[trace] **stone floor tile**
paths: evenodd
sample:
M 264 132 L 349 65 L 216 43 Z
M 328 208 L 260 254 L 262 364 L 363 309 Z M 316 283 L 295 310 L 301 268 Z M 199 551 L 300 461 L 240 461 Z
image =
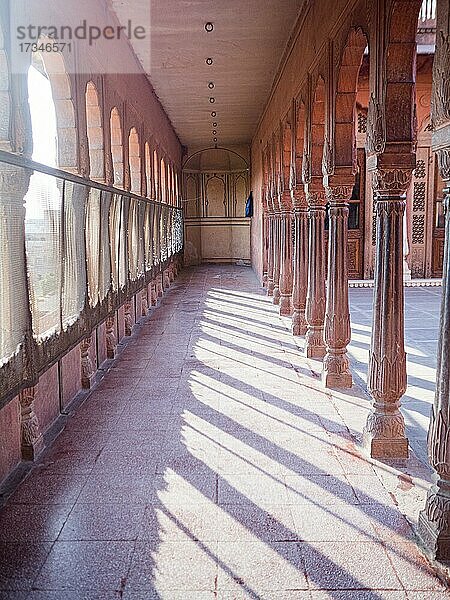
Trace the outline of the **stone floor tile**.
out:
M 296 542 L 268 542 L 257 541 L 251 542 L 244 541 L 240 542 L 219 542 L 218 551 L 218 576 L 217 585 L 219 591 L 230 589 L 234 590 L 237 583 L 243 591 L 253 593 L 258 597 L 263 591 L 302 590 L 308 589 L 301 552 Z
M 134 505 L 109 503 L 96 506 L 94 511 L 92 504 L 77 503 L 65 523 L 59 536 L 59 541 L 129 541 L 137 538 L 145 509 L 145 505 Z
M 53 505 L 50 511 L 48 505 L 9 504 L 4 507 L 0 513 L 0 540 L 3 542 L 43 542 L 47 541 L 51 542 L 57 539 L 66 521 L 71 509 L 71 505 Z
M 129 593 L 135 590 L 155 589 L 159 592 L 161 590 L 172 590 L 180 592 L 193 592 L 197 590 L 208 591 L 215 591 L 217 568 L 217 542 L 204 542 L 190 540 L 190 541 L 136 542 L 132 564 L 127 579 L 127 589 Z
M 347 542 L 356 541 L 360 542 L 377 540 L 371 520 L 358 505 L 350 505 L 344 502 L 327 505 L 321 505 L 312 499 L 309 504 L 293 505 L 291 509 L 298 539 L 307 542 Z
M 313 503 L 321 506 L 346 502 L 350 504 L 358 504 L 359 501 L 351 485 L 343 474 L 333 475 L 291 475 L 287 474 L 284 478 L 287 487 L 290 504 L 308 504 Z
M 41 590 L 87 590 L 91 591 L 114 590 L 120 590 L 123 579 L 127 576 L 135 542 L 69 541 L 57 541 L 52 548 L 39 574 L 34 583 L 35 588 Z
M 406 590 L 427 592 L 432 591 L 445 592 L 445 587 L 441 580 L 435 574 L 427 561 L 419 551 L 416 544 L 412 541 L 404 541 L 402 542 L 396 542 L 394 546 L 388 548 L 387 553 L 401 582 Z
M 84 474 L 73 474 L 69 475 L 41 473 L 38 469 L 30 474 L 9 499 L 9 504 L 44 504 L 48 505 L 55 504 L 64 504 L 73 505 L 77 499 L 85 484 L 88 476 Z
M 403 587 L 381 543 L 371 542 L 312 542 L 301 544 L 302 553 L 305 563 L 308 580 L 312 589 L 349 590 L 363 589 L 376 590 L 380 589 L 403 591 Z
M 3 542 L 0 538 L 0 590 L 9 590 L 13 591 L 26 590 L 30 590 L 34 581 L 46 559 L 52 547 L 52 543 L 48 542 L 29 542 L 11 543 Z

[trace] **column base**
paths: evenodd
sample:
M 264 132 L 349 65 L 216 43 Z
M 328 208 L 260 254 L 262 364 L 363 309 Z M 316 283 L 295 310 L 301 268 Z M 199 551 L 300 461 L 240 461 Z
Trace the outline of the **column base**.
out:
M 408 459 L 409 455 L 409 444 L 407 438 L 397 438 L 393 439 L 385 438 L 376 438 L 364 431 L 363 438 L 363 446 L 369 453 L 371 458 L 378 459 Z
M 321 378 L 324 386 L 328 388 L 347 389 L 352 388 L 352 375 L 349 369 L 349 363 L 345 349 L 332 350 L 329 349 L 324 359 L 324 366 Z
M 291 296 L 283 295 L 281 295 L 280 300 L 280 315 L 283 316 L 291 316 L 292 314 L 292 300 Z
M 363 430 L 363 445 L 367 450 L 372 458 L 379 459 L 407 459 L 409 456 L 409 447 L 408 440 L 405 435 L 405 428 L 404 417 L 397 408 L 397 412 L 383 412 L 383 403 L 375 401 L 375 410 L 368 415 L 366 424 Z
M 334 373 L 324 369 L 321 378 L 322 382 L 326 388 L 341 389 L 348 389 L 352 388 L 353 383 L 352 374 L 349 372 L 338 373 Z
M 267 283 L 267 295 L 269 296 L 273 296 L 274 286 L 274 281 L 269 279 Z
M 280 294 L 280 291 L 278 287 L 274 287 L 273 294 L 273 304 L 279 305 L 281 296 Z
M 308 327 L 306 335 L 305 356 L 309 358 L 322 360 L 325 356 L 326 352 L 326 349 L 323 338 L 323 327 L 316 328 Z
M 298 310 L 294 309 L 292 317 L 292 334 L 295 336 L 302 336 L 306 335 L 307 329 L 307 323 L 305 314 L 305 310 Z
M 450 526 L 449 522 L 450 502 L 450 498 L 448 497 L 435 494 L 432 487 L 428 495 L 425 509 L 419 513 L 418 528 L 418 532 L 426 553 L 432 560 L 443 561 L 450 561 Z
M 36 459 L 41 453 L 44 449 L 44 440 L 41 434 L 32 444 L 22 445 L 21 450 L 22 459 L 25 461 L 35 461 Z

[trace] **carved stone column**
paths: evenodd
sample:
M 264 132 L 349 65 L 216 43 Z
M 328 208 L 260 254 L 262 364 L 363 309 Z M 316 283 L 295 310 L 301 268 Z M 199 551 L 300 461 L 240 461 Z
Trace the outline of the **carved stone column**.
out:
M 281 222 L 280 213 L 278 209 L 274 214 L 273 221 L 274 219 L 273 254 L 273 304 L 279 304 L 280 300 L 280 291 L 279 287 L 280 271 L 280 260 Z
M 268 251 L 267 284 L 267 295 L 272 297 L 274 288 L 274 216 L 272 212 L 268 212 Z
M 132 305 L 131 300 L 129 300 L 125 302 L 124 307 L 124 332 L 125 336 L 131 336 L 132 334 L 133 321 L 132 316 Z
M 162 277 L 163 277 L 163 290 L 167 290 L 170 286 L 170 279 L 168 269 L 164 269 Z
M 309 235 L 308 276 L 308 285 L 306 309 L 307 331 L 306 335 L 305 354 L 308 358 L 321 359 L 325 356 L 324 331 L 324 325 L 326 301 L 325 266 L 325 238 L 324 234 L 325 214 L 325 192 L 321 183 L 319 184 L 307 184 Z
M 280 277 L 279 281 L 280 297 L 280 315 L 285 316 L 291 316 L 292 312 L 292 300 L 293 270 L 292 261 L 293 257 L 292 238 L 292 201 L 290 191 L 283 191 L 281 198 L 282 211 L 280 217 L 280 232 L 281 236 L 280 243 Z
M 156 285 L 157 295 L 158 297 L 162 297 L 163 295 L 163 277 L 162 273 L 159 273 L 156 278 Z
M 400 400 L 406 389 L 406 356 L 404 348 L 404 302 L 403 279 L 403 217 L 405 206 L 405 196 L 413 170 L 409 168 L 377 168 L 373 173 L 372 179 L 376 217 L 376 247 L 372 336 L 369 358 L 368 388 L 374 400 L 373 407 L 364 429 L 364 442 L 373 458 L 408 458 L 408 441 L 405 435 L 404 418 L 400 411 Z
M 295 223 L 294 230 L 295 234 L 294 241 L 293 274 L 293 293 L 292 298 L 293 302 L 292 331 L 293 335 L 298 336 L 305 335 L 307 331 L 306 310 L 306 303 L 308 283 L 308 217 L 306 196 L 303 186 L 297 186 L 293 193 L 294 217 Z
M 157 285 L 155 280 L 152 280 L 150 284 L 150 305 L 152 306 L 156 306 L 157 304 Z
M 437 362 L 437 376 L 435 397 L 428 434 L 428 448 L 429 460 L 434 472 L 434 482 L 428 493 L 425 509 L 419 515 L 419 533 L 433 559 L 450 561 L 450 148 L 437 151 L 441 175 L 445 182 L 444 197 L 445 225 L 445 239 L 440 326 Z M 450 138 L 450 126 L 448 134 Z
M 95 371 L 90 355 L 90 348 L 92 339 L 90 335 L 82 341 L 80 345 L 81 361 L 81 381 L 83 389 L 90 389 Z
M 147 290 L 145 287 L 141 292 L 141 316 L 143 317 L 147 316 L 149 310 L 147 294 Z
M 107 357 L 110 359 L 114 359 L 116 354 L 117 345 L 117 341 L 115 332 L 116 322 L 115 318 L 115 314 L 109 316 L 106 320 L 106 339 Z
M 43 449 L 44 445 L 43 436 L 40 430 L 38 418 L 34 410 L 35 387 L 31 387 L 20 392 L 19 396 L 19 400 L 21 411 L 20 419 L 21 433 L 21 451 L 23 460 L 28 461 L 34 461 Z
M 331 388 L 352 388 L 352 376 L 349 369 L 349 361 L 347 355 L 347 347 L 351 338 L 348 292 L 347 241 L 348 233 L 348 201 L 351 196 L 353 185 L 330 185 L 325 188 L 329 207 L 329 224 L 327 293 L 324 338 L 326 346 L 322 379 L 325 386 Z

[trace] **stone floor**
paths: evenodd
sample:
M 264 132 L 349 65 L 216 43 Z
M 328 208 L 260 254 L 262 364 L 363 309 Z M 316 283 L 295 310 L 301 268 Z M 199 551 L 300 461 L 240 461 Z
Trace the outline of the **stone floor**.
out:
M 415 518 L 426 493 L 428 472 L 414 454 L 405 466 L 372 463 L 357 447 L 370 400 L 358 385 L 348 393 L 323 391 L 319 378 L 320 364 L 303 360 L 298 348 L 303 342 L 293 338 L 248 267 L 203 267 L 183 273 L 92 395 L 74 414 L 63 432 L 0 513 L 0 600 L 107 600 L 119 597 L 128 600 L 284 599 L 431 600 L 448 597 L 443 584 L 431 571 L 412 540 L 412 528 L 399 509 Z M 369 332 L 366 289 L 352 292 L 355 332 L 352 351 L 361 376 Z M 412 382 L 423 387 L 425 369 Z M 429 312 L 427 297 L 419 304 Z M 417 343 L 417 352 L 425 352 L 423 343 Z M 411 305 L 423 298 L 410 296 Z

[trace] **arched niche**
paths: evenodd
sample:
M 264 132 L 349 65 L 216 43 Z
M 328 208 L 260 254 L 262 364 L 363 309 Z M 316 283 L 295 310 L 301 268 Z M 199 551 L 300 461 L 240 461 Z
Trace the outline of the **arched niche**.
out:
M 161 200 L 160 191 L 160 165 L 159 163 L 157 150 L 155 149 L 153 153 L 153 165 L 154 183 L 154 187 L 155 199 L 159 201 Z
M 150 146 L 147 141 L 145 144 L 145 169 L 146 191 L 146 195 L 149 199 L 153 197 L 152 182 L 152 158 Z
M 130 191 L 137 194 L 141 195 L 141 167 L 140 150 L 139 137 L 136 128 L 132 127 L 129 134 L 129 141 L 128 145 L 129 153 L 130 179 Z
M 184 172 L 236 172 L 248 170 L 249 166 L 247 160 L 235 151 L 224 148 L 205 148 L 194 153 L 188 157 L 183 165 Z
M 311 119 L 311 155 L 310 160 L 312 177 L 323 177 L 322 169 L 323 153 L 325 130 L 325 86 L 324 79 L 319 74 L 314 92 Z
M 124 170 L 123 159 L 123 141 L 121 121 L 118 109 L 113 107 L 110 114 L 110 125 L 111 147 L 111 151 L 113 168 L 114 186 L 119 187 L 123 187 Z
M 102 117 L 97 88 L 93 82 L 88 82 L 86 88 L 85 94 L 86 118 L 90 170 L 89 174 L 92 179 L 99 181 L 104 181 L 105 175 L 104 152 L 104 145 Z
M 167 183 L 166 170 L 166 166 L 164 158 L 161 158 L 160 165 L 160 175 L 161 197 L 161 201 L 165 203 L 167 202 Z
M 77 136 L 75 113 L 74 105 L 71 90 L 70 80 L 65 67 L 64 59 L 61 53 L 57 52 L 35 52 L 32 58 L 32 66 L 41 73 L 49 80 L 51 87 L 56 116 L 57 136 L 57 166 L 62 169 L 74 172 L 78 172 L 78 159 Z
M 225 182 L 223 177 L 213 175 L 208 178 L 206 184 L 206 202 L 207 216 L 212 217 L 225 216 L 226 206 Z
M 335 166 L 351 167 L 356 171 L 356 100 L 358 89 L 358 80 L 365 50 L 368 45 L 368 40 L 360 28 L 352 28 L 348 34 L 340 62 L 338 76 L 335 100 L 334 139 L 334 156 Z

